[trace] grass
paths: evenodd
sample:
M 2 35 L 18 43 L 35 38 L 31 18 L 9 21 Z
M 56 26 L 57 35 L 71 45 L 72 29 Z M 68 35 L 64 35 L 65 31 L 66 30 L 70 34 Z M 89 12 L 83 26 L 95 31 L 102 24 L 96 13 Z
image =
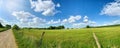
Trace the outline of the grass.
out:
M 92 33 L 95 32 L 97 37 L 98 37 L 100 43 L 102 47 L 103 48 L 115 48 L 113 47 L 118 48 L 120 48 L 120 33 L 119 29 L 120 30 L 119 26 L 117 27 L 112 27 L 96 28 L 91 28 L 85 29 L 87 28 L 81 29 L 72 29 L 66 30 L 68 29 L 60 30 L 46 30 L 30 29 L 22 29 L 18 31 L 14 30 L 14 35 L 15 33 L 16 40 L 18 44 L 18 47 L 21 48 L 97 48 L 95 41 L 93 37 Z M 40 39 L 42 32 L 45 32 L 45 34 L 43 38 L 41 46 L 39 43 L 40 43 Z
M 96 31 L 96 33 L 100 41 L 100 43 L 101 43 L 103 48 L 120 48 L 120 27 L 115 27 L 113 28 L 104 28 L 100 31 Z M 101 30 L 99 29 L 94 29 L 97 30 Z
M 7 30 L 6 28 L 0 28 L 0 32 Z

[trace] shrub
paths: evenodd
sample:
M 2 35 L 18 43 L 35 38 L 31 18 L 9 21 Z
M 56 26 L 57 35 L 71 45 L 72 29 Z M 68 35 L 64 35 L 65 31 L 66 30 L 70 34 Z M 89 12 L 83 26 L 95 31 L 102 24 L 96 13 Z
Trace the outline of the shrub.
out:
M 86 28 L 90 28 L 89 24 L 88 26 L 87 24 Z
M 20 29 L 19 26 L 15 25 L 14 25 L 12 29 L 19 30 Z

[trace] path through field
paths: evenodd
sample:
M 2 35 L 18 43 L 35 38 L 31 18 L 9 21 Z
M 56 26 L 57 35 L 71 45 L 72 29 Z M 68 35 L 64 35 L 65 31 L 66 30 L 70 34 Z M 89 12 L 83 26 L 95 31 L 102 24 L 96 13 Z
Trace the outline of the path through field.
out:
M 93 35 L 93 36 L 98 47 L 99 48 L 101 48 L 101 46 L 96 35 L 95 34 L 94 32 Z
M 11 29 L 9 29 L 9 30 L 1 32 L 0 33 L 0 48 L 18 48 L 15 41 L 15 38 Z

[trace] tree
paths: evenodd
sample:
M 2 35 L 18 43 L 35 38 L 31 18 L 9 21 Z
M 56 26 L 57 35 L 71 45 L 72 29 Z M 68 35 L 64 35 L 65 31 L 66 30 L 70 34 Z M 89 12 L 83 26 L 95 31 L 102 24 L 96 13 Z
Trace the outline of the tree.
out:
M 57 29 L 62 29 L 66 28 L 62 25 L 63 26 L 58 26 Z
M 12 29 L 19 30 L 20 29 L 19 26 L 15 25 L 14 25 Z
M 3 26 L 0 22 L 0 28 L 3 28 Z
M 10 27 L 12 26 L 7 24 L 6 27 L 8 29 L 12 28 Z
M 86 28 L 90 28 L 89 24 L 88 26 L 87 24 Z
M 51 26 L 47 28 L 49 29 L 62 29 L 66 28 L 62 25 L 63 26 Z
M 47 29 L 55 29 L 55 27 L 53 26 L 51 26 Z

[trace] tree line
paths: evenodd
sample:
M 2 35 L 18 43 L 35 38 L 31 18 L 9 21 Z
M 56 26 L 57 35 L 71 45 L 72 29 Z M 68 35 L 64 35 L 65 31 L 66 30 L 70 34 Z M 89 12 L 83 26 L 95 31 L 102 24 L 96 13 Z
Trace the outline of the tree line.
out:
M 4 28 L 9 29 L 11 28 L 11 25 L 8 25 L 8 24 L 4 26 L 0 23 L 0 28 Z
M 47 28 L 49 29 L 65 29 L 64 25 L 60 25 L 62 26 L 51 26 Z
M 50 26 L 47 28 L 22 28 L 25 29 L 41 29 L 39 30 L 45 29 L 43 30 L 52 29 L 50 30 L 55 29 L 64 29 L 66 28 L 62 25 L 60 26 Z M 19 30 L 21 28 L 19 26 L 15 25 L 11 28 L 14 29 Z

